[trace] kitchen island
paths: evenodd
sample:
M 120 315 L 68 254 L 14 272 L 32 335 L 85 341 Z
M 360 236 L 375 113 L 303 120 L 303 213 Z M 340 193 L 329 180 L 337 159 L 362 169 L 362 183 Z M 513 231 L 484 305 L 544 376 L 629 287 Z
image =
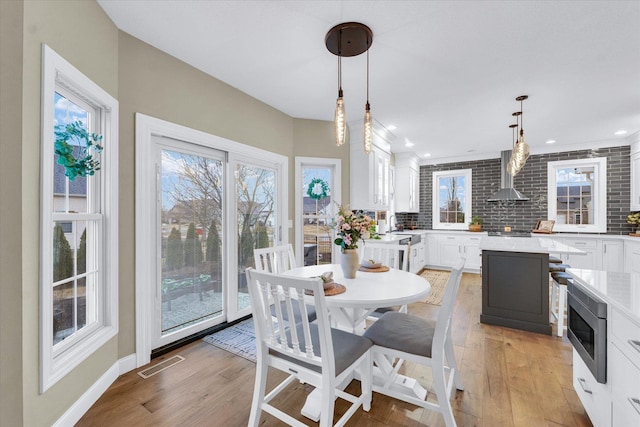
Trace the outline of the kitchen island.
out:
M 514 237 L 508 236 L 483 236 L 480 242 L 480 248 L 482 252 L 482 312 L 480 318 L 481 323 L 490 324 L 550 335 L 552 330 L 549 321 L 549 254 L 580 254 L 585 252 L 549 238 Z

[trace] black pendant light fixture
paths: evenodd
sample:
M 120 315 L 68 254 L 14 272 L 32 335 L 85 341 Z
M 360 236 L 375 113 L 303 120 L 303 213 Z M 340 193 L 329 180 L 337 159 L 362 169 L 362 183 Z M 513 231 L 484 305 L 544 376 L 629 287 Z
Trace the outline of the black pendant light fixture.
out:
M 336 145 L 340 146 L 344 143 L 346 131 L 346 119 L 341 78 L 342 65 L 341 62 L 342 57 L 351 57 L 367 52 L 367 100 L 365 108 L 364 134 L 363 141 L 366 154 L 370 152 L 373 134 L 372 129 L 372 121 L 368 99 L 368 52 L 373 40 L 373 35 L 371 29 L 367 26 L 361 23 L 355 22 L 345 22 L 337 25 L 330 29 L 325 37 L 325 44 L 328 50 L 338 57 L 338 96 L 334 118 L 334 122 L 336 141 Z

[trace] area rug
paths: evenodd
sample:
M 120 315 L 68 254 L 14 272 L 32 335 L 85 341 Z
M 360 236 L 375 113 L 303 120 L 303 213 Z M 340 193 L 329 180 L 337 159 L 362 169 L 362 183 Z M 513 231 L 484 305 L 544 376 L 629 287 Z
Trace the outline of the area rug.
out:
M 449 271 L 437 270 L 432 270 L 426 269 L 421 272 L 420 275 L 429 281 L 431 285 L 431 293 L 423 302 L 434 305 L 441 305 L 446 288 L 446 286 L 450 273 Z
M 256 343 L 253 319 L 249 318 L 234 325 L 203 338 L 203 340 L 209 344 L 213 345 L 236 355 L 244 358 L 255 363 L 257 359 L 256 352 Z

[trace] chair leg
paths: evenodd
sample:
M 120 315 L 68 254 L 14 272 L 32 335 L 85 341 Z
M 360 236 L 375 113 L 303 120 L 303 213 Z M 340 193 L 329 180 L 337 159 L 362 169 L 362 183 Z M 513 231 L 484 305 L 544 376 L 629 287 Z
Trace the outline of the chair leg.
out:
M 567 289 L 566 285 L 556 285 L 558 289 L 558 307 L 557 311 L 558 315 L 557 322 L 557 336 L 561 337 L 564 333 L 564 314 L 566 307 L 566 295 Z
M 373 366 L 373 362 L 372 358 L 371 351 L 368 351 L 365 358 L 361 364 L 360 369 L 361 386 L 362 400 L 363 398 L 362 405 L 364 411 L 369 412 L 371 407 L 372 393 Z
M 323 381 L 323 386 L 321 392 L 321 410 L 320 414 L 319 427 L 329 427 L 333 426 L 333 420 L 335 401 L 335 389 L 336 385 L 334 381 L 327 382 Z
M 444 356 L 444 353 L 442 356 L 434 358 L 432 367 L 433 383 L 441 413 L 444 419 L 446 427 L 455 427 L 456 425 L 455 419 L 453 415 L 450 399 L 450 397 L 447 392 L 446 379 L 444 365 L 444 360 L 436 360 L 439 358 Z
M 449 367 L 453 369 L 454 375 L 454 379 L 457 390 L 463 391 L 464 388 L 460 374 L 456 364 L 455 356 L 452 343 L 452 339 L 449 331 L 448 338 L 445 343 L 445 352 L 447 361 Z
M 259 354 L 256 366 L 256 373 L 253 397 L 248 425 L 248 427 L 257 427 L 260 421 L 261 407 L 265 396 L 268 368 L 268 366 L 262 362 L 263 358 Z
M 554 322 L 555 318 L 557 318 L 555 309 L 557 300 L 556 294 L 557 290 L 555 281 L 551 278 L 551 293 L 550 314 L 550 322 Z

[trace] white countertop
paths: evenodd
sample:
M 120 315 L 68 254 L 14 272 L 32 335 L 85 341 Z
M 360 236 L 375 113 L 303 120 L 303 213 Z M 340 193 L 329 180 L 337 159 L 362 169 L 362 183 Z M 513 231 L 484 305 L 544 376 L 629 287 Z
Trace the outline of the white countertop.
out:
M 380 235 L 380 239 L 365 239 L 365 244 L 368 242 L 393 243 L 397 243 L 399 240 L 411 237 L 409 236 L 397 233 L 386 233 L 388 234 Z
M 569 268 L 565 270 L 575 278 L 574 283 L 600 299 L 601 299 L 640 323 L 640 273 L 628 273 Z
M 572 247 L 548 237 L 522 237 L 500 236 L 488 236 L 484 235 L 480 241 L 479 248 L 482 250 L 503 251 L 510 252 L 533 253 L 573 254 L 586 254 L 582 250 Z

